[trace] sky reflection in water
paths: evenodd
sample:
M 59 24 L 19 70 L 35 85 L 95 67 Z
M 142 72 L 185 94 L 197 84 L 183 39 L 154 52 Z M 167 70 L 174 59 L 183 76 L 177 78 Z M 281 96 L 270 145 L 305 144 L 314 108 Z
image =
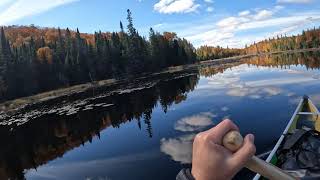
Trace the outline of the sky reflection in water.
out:
M 36 119 L 34 123 L 27 123 L 15 131 L 14 139 L 0 139 L 4 143 L 13 145 L 0 152 L 0 177 L 9 177 L 20 173 L 28 179 L 174 179 L 177 172 L 183 167 L 188 166 L 191 161 L 192 141 L 196 134 L 213 126 L 225 118 L 231 118 L 240 128 L 242 134 L 253 133 L 256 137 L 257 154 L 262 153 L 272 148 L 292 114 L 299 99 L 303 94 L 308 94 L 318 106 L 320 102 L 319 82 L 320 72 L 316 63 L 319 59 L 300 54 L 296 57 L 288 56 L 281 56 L 274 58 L 254 58 L 244 62 L 240 62 L 227 65 L 205 67 L 199 70 L 200 76 L 196 74 L 184 75 L 179 78 L 169 78 L 159 81 L 154 86 L 130 92 L 92 100 L 115 105 L 106 107 L 98 107 L 91 110 L 80 111 L 73 115 L 63 116 L 48 114 Z M 21 146 L 19 145 L 22 135 L 25 139 Z M 20 153 L 12 153 L 17 149 L 22 149 Z M 20 159 L 13 163 L 9 161 L 13 159 Z M 285 63 L 278 59 L 283 59 L 291 64 Z M 34 136 L 30 135 L 31 130 Z

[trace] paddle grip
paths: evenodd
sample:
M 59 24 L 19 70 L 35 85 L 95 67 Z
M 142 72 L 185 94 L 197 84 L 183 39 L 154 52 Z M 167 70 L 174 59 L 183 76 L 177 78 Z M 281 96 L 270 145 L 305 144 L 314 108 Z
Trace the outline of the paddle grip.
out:
M 254 172 L 258 173 L 263 176 L 269 179 L 274 180 L 294 180 L 298 178 L 296 178 L 277 167 L 273 165 L 262 160 L 255 156 L 254 156 L 246 163 L 245 167 L 249 169 Z M 243 142 L 243 138 L 239 132 L 237 131 L 230 131 L 224 136 L 223 141 L 223 146 L 230 150 L 230 151 L 235 152 L 242 146 Z

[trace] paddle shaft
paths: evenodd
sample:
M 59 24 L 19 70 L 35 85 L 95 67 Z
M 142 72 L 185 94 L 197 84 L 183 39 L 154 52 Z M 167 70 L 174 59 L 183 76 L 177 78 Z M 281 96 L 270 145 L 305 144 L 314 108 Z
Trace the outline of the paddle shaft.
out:
M 274 180 L 296 180 L 296 178 L 277 167 L 262 160 L 255 156 L 254 156 L 249 160 L 245 166 L 252 171 L 258 173 L 263 176 L 269 179 Z M 239 132 L 237 131 L 229 131 L 224 137 L 223 141 L 223 145 L 228 149 L 233 152 L 237 151 L 242 145 L 243 143 L 243 138 Z

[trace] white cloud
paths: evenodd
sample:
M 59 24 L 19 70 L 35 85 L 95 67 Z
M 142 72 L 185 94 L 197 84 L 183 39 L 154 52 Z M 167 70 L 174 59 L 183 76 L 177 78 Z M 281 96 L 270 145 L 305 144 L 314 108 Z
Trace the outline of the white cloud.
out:
M 165 24 L 162 23 L 160 23 L 153 26 L 155 28 L 159 28 L 163 26 Z
M 303 15 L 299 16 L 294 16 L 284 17 L 280 17 L 269 19 L 264 20 L 260 21 L 253 21 L 246 23 L 242 23 L 242 24 L 238 26 L 238 30 L 245 30 L 261 28 L 272 27 L 278 27 L 285 26 L 287 27 L 297 23 L 298 22 L 311 22 L 317 19 L 310 18 L 310 16 L 306 16 Z M 315 14 L 314 16 L 315 18 L 319 18 L 320 16 L 320 14 Z
M 213 12 L 214 10 L 214 8 L 212 7 L 207 7 L 206 11 L 209 12 Z
M 211 119 L 212 118 L 216 116 L 210 112 L 204 112 L 202 113 L 188 117 L 183 118 L 177 121 L 174 128 L 179 131 L 186 132 L 197 131 L 201 130 L 206 127 L 213 124 L 213 123 Z
M 11 0 L 1 0 L 0 3 L 0 8 L 3 6 L 7 5 L 9 3 L 13 1 Z
M 255 20 L 261 20 L 269 18 L 273 15 L 274 12 L 270 10 L 262 10 L 258 12 L 254 17 Z
M 0 25 L 5 25 L 13 22 L 22 18 L 42 13 L 56 7 L 67 4 L 72 2 L 79 1 L 77 0 L 31 0 L 33 1 L 27 0 L 15 0 L 17 1 L 12 1 L 0 14 Z
M 183 28 L 182 33 L 177 32 L 190 41 L 194 43 L 196 47 L 203 45 L 219 46 L 226 47 L 226 46 L 239 48 L 243 47 L 247 44 L 260 41 L 270 37 L 274 37 L 285 34 L 290 35 L 296 33 L 304 28 L 312 25 L 312 27 L 320 22 L 320 14 L 318 11 L 310 12 L 312 11 L 305 12 L 285 14 L 287 15 L 278 14 L 279 11 L 285 7 L 278 5 L 268 9 L 258 9 L 238 12 L 237 16 L 228 16 L 215 22 L 207 22 L 202 25 L 200 24 L 195 27 L 194 25 L 190 28 Z M 244 32 L 250 30 L 256 30 L 257 32 L 248 34 Z
M 246 16 L 250 14 L 250 11 L 248 10 L 244 10 L 246 11 L 242 11 L 237 14 L 240 16 Z
M 213 3 L 215 1 L 211 0 L 203 0 L 207 3 Z
M 195 1 L 196 0 L 160 0 L 159 2 L 154 5 L 154 10 L 159 11 L 157 12 L 167 14 L 178 13 L 187 13 L 196 11 L 200 6 L 200 4 L 196 4 Z
M 313 0 L 279 0 L 276 2 L 281 3 L 293 3 L 304 4 L 313 2 Z
M 242 24 L 250 21 L 250 19 L 245 17 L 230 17 L 223 19 L 219 21 L 218 21 L 216 25 L 220 28 L 224 28 L 233 29 Z

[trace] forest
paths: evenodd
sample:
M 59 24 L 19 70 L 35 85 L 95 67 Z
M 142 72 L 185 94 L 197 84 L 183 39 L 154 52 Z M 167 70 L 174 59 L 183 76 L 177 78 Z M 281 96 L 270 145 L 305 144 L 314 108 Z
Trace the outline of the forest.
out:
M 319 48 L 320 46 L 320 28 L 315 28 L 307 30 L 306 31 L 302 31 L 302 33 L 298 35 L 289 36 L 283 35 L 272 38 L 266 39 L 262 41 L 257 43 L 253 43 L 253 44 L 247 47 L 245 47 L 246 54 L 255 54 L 273 52 L 281 51 L 294 50 L 300 49 L 315 48 Z
M 77 84 L 112 78 L 135 77 L 144 73 L 148 73 L 158 71 L 167 67 L 193 63 L 196 61 L 195 47 L 185 39 L 178 38 L 176 33 L 170 32 L 159 33 L 150 28 L 149 39 L 141 36 L 134 26 L 131 10 L 127 10 L 127 25 L 126 30 L 120 20 L 120 32 L 103 32 L 99 31 L 92 34 L 80 33 L 78 29 L 74 31 L 68 29 L 52 28 L 40 28 L 33 25 L 29 26 L 15 26 L 1 27 L 0 34 L 0 102 L 6 100 L 30 95 L 58 88 L 71 86 Z
M 216 59 L 225 58 L 235 56 L 244 55 L 246 51 L 244 49 L 234 48 L 223 48 L 219 46 L 215 47 L 211 46 L 204 45 L 206 46 L 200 46 L 196 51 L 197 57 L 199 61 L 202 61 Z
M 99 80 L 114 78 L 115 79 L 132 78 L 154 72 L 160 71 L 168 67 L 195 63 L 201 61 L 244 55 L 265 53 L 299 49 L 316 48 L 320 48 L 320 28 L 315 28 L 304 31 L 300 34 L 292 36 L 279 36 L 267 39 L 242 48 L 224 48 L 219 46 L 215 47 L 205 45 L 195 49 L 192 44 L 183 38 L 179 38 L 175 32 L 164 32 L 160 34 L 151 28 L 150 29 L 148 38 L 141 36 L 134 26 L 132 14 L 128 8 L 127 13 L 127 24 L 125 28 L 122 22 L 119 23 L 120 28 L 118 32 L 104 32 L 98 31 L 93 34 L 84 33 L 80 33 L 79 29 L 74 30 L 55 28 L 43 28 L 32 25 L 28 26 L 11 26 L 1 27 L 0 32 L 0 102 L 21 97 L 28 96 L 51 90 L 88 82 L 95 82 Z

